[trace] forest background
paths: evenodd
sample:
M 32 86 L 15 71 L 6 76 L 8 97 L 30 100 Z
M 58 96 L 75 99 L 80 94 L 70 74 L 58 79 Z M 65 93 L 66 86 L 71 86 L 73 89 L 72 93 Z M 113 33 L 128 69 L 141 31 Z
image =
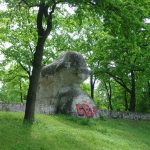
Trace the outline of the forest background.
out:
M 150 44 L 150 10 L 149 12 L 150 5 L 148 0 L 139 1 L 137 0 L 117 0 L 85 1 L 71 0 L 69 1 L 62 1 L 57 4 L 53 13 L 52 24 L 52 29 L 45 42 L 42 62 L 42 66 L 50 63 L 59 56 L 62 52 L 69 51 L 76 51 L 81 53 L 86 60 L 88 66 L 92 72 L 91 77 L 84 83 L 80 86 L 93 98 L 99 108 L 112 110 L 125 111 L 150 112 Z M 16 1 L 16 3 L 7 0 L 5 1 L 0 1 L 4 7 L 0 11 L 0 52 L 1 56 L 0 65 L 0 101 L 13 102 L 25 102 L 27 98 L 27 93 L 33 69 L 33 62 L 38 36 L 36 23 L 36 19 L 38 11 L 38 7 L 35 5 L 29 7 L 22 1 Z M 47 22 L 46 17 L 42 21 L 44 30 L 46 28 Z

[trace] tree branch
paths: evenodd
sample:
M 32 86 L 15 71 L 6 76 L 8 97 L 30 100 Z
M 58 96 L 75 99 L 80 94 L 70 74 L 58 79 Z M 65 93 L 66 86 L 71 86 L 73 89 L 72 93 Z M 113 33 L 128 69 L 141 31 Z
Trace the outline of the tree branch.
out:
M 32 55 L 33 54 L 34 54 L 33 50 L 30 44 L 29 45 L 29 49 Z
M 107 74 L 111 76 L 114 80 L 124 88 L 125 88 L 127 92 L 131 94 L 131 90 L 129 89 L 121 78 L 117 77 L 111 73 L 110 72 L 106 72 Z
M 2 80 L 5 82 L 10 82 L 16 78 L 17 77 L 19 77 L 29 79 L 29 77 L 24 75 L 15 75 L 14 77 L 7 79 Z
M 44 32 L 43 24 L 42 23 L 44 12 L 45 7 L 44 4 L 40 4 L 37 16 L 37 24 L 38 36 L 43 36 Z
M 88 3 L 93 6 L 96 6 L 96 1 L 95 3 L 91 1 L 88 2 Z
M 30 78 L 30 72 L 21 62 L 17 61 L 19 64 L 28 75 Z
M 47 21 L 47 27 L 45 33 L 47 36 L 49 34 L 52 29 L 52 16 L 55 10 L 56 6 L 57 3 L 53 0 L 54 4 L 53 3 L 52 8 L 49 14 L 48 14 Z M 47 8 L 47 13 L 48 13 L 48 9 Z

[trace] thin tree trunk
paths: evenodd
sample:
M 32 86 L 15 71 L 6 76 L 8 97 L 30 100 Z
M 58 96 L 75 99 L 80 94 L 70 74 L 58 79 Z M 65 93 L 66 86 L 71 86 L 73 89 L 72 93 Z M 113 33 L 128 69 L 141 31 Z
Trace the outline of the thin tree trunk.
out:
M 108 85 L 107 84 L 104 80 L 104 84 L 106 91 L 106 93 L 108 101 L 108 108 L 109 110 L 113 110 L 112 103 L 112 90 L 111 85 L 109 80 Z
M 135 74 L 132 66 L 131 71 L 131 93 L 130 106 L 129 110 L 133 112 L 135 112 L 136 103 L 136 99 L 135 88 Z
M 95 80 L 92 73 L 90 76 L 90 84 L 91 94 L 91 98 L 94 99 L 94 94 L 95 82 L 96 78 Z
M 124 97 L 125 107 L 125 111 L 128 111 L 128 106 L 127 93 L 125 89 L 124 91 Z
M 22 89 L 22 85 L 21 78 L 19 82 L 20 94 L 20 100 L 22 104 L 23 102 L 23 96 Z
M 149 80 L 147 85 L 148 87 L 148 97 L 150 101 L 150 82 Z
M 109 85 L 109 99 L 108 97 L 109 102 L 109 106 L 110 110 L 113 110 L 112 103 L 111 99 L 112 101 L 112 90 L 110 82 L 108 83 Z

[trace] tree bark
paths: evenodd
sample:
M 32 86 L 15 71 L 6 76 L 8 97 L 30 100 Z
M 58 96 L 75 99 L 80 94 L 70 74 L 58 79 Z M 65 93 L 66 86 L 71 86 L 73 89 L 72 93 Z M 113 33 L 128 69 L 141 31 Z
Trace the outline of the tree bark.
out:
M 94 99 L 94 88 L 95 84 L 93 80 L 94 80 L 93 77 L 94 79 L 93 74 L 91 74 L 90 77 L 90 84 L 91 94 L 91 98 Z
M 94 77 L 92 73 L 90 76 L 90 84 L 91 94 L 91 98 L 94 99 L 94 93 L 95 83 L 96 79 Z
M 133 69 L 133 67 L 131 67 L 131 93 L 130 106 L 129 110 L 133 112 L 135 112 L 136 100 L 135 87 L 135 73 Z
M 106 91 L 106 93 L 108 101 L 108 108 L 109 110 L 113 110 L 112 103 L 112 90 L 111 85 L 109 80 L 108 85 L 107 84 L 104 80 L 104 84 Z
M 29 85 L 27 97 L 25 113 L 24 120 L 25 123 L 26 121 L 32 123 L 34 120 L 35 106 L 36 98 L 36 94 L 38 83 L 39 78 L 40 74 L 41 67 L 43 54 L 44 46 L 46 40 L 49 34 L 52 29 L 52 15 L 55 9 L 56 5 L 56 3 L 53 4 L 52 9 L 48 14 L 48 6 L 42 3 L 43 4 L 39 5 L 39 8 L 37 16 L 37 25 L 38 39 L 37 44 L 34 55 L 33 59 L 33 63 L 32 64 L 33 68 L 32 73 L 29 80 Z M 43 20 L 44 16 L 47 22 L 47 27 L 45 30 L 43 27 Z
M 21 78 L 19 82 L 20 94 L 20 100 L 22 104 L 23 102 L 23 98 L 22 87 L 22 83 Z
M 36 94 L 38 83 L 38 81 L 40 73 L 42 59 L 43 53 L 44 42 L 46 42 L 42 40 L 44 39 L 39 38 L 37 43 L 36 50 L 35 55 L 34 53 L 33 67 L 32 74 L 29 81 L 29 86 L 28 90 L 26 106 L 24 120 L 29 122 L 33 122 L 34 120 L 35 104 L 36 98 Z
M 125 89 L 124 91 L 124 97 L 125 107 L 125 111 L 128 111 L 128 106 L 127 93 Z
M 150 82 L 149 80 L 147 84 L 148 88 L 148 98 L 150 101 Z

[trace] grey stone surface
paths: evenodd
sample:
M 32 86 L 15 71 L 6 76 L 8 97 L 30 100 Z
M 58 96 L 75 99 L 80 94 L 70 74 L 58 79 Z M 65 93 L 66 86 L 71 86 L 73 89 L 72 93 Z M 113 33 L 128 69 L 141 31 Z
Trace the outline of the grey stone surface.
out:
M 20 112 L 25 111 L 25 104 L 21 103 L 11 103 L 1 102 L 0 100 L 0 111 L 11 111 Z
M 150 113 L 146 113 L 132 112 L 125 112 L 115 111 L 103 110 L 99 110 L 99 113 L 100 117 L 118 118 L 126 119 L 137 120 L 150 120 Z
M 130 112 L 119 112 L 115 111 L 103 110 L 97 110 L 97 114 L 98 113 L 100 117 L 104 117 L 117 118 L 127 119 L 136 120 L 150 120 L 150 113 L 140 113 L 134 112 L 136 113 Z M 0 100 L 0 111 L 8 111 L 23 112 L 25 111 L 25 104 L 21 103 L 11 103 L 1 102 Z M 41 105 L 40 113 L 44 113 L 48 114 L 54 112 L 53 107 L 54 106 L 49 106 L 45 108 L 45 106 L 43 105 Z
M 56 60 L 51 64 L 43 67 L 41 71 L 41 75 L 39 80 L 39 84 L 37 92 L 37 98 L 36 111 L 48 113 L 57 113 L 72 114 L 82 116 L 96 117 L 96 109 L 95 105 L 93 101 L 88 95 L 84 93 L 80 87 L 80 84 L 90 75 L 90 71 L 87 67 L 84 59 L 82 55 L 76 52 L 67 52 L 63 54 Z

